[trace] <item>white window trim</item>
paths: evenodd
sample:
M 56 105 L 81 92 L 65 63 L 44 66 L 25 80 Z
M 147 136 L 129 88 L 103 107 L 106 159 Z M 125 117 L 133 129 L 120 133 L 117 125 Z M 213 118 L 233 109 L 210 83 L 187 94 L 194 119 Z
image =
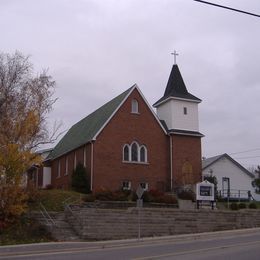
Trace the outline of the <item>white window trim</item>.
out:
M 138 103 L 137 99 L 132 99 L 131 104 L 131 113 L 135 114 L 139 114 L 139 101 Z
M 66 156 L 65 159 L 65 174 L 63 175 L 68 175 L 68 156 Z
M 144 183 L 145 187 L 144 189 L 143 187 L 144 191 L 147 191 L 149 187 L 148 183 L 146 182 L 141 182 L 140 185 L 140 187 L 142 183 L 143 185 Z
M 148 158 L 147 147 L 144 145 L 138 145 L 140 144 L 136 141 L 133 141 L 130 145 L 128 144 L 124 144 L 122 151 L 122 156 L 123 160 L 121 160 L 125 163 L 142 164 L 148 164 Z M 132 147 L 135 143 L 137 146 L 137 161 L 133 161 L 132 158 Z M 124 151 L 125 147 L 128 147 L 128 160 L 125 160 L 124 155 Z M 141 161 L 141 149 L 144 148 L 145 154 L 145 161 Z
M 75 150 L 74 157 L 74 171 L 76 169 L 77 163 L 77 159 L 76 152 Z
M 148 159 L 147 161 L 147 149 L 145 145 L 141 145 L 139 149 L 140 160 L 138 160 L 142 163 L 147 163 Z M 144 148 L 144 161 L 141 161 L 141 149 Z
M 86 167 L 86 146 L 84 146 L 83 151 L 83 166 Z
M 140 155 L 139 144 L 135 141 L 133 142 L 132 143 L 130 147 L 130 161 L 133 162 L 140 162 Z M 137 147 L 137 161 L 133 161 L 132 158 L 132 147 L 135 143 Z
M 58 162 L 58 173 L 57 178 L 60 178 L 61 176 L 61 168 L 60 159 Z
M 129 144 L 125 144 L 123 147 L 123 162 L 130 162 L 131 155 L 130 154 L 131 150 L 131 146 Z M 124 151 L 126 146 L 127 148 L 128 146 L 128 160 L 125 160 Z
M 123 181 L 122 184 L 122 189 L 125 190 L 131 190 L 131 181 Z M 128 187 L 124 187 L 124 183 L 128 183 Z

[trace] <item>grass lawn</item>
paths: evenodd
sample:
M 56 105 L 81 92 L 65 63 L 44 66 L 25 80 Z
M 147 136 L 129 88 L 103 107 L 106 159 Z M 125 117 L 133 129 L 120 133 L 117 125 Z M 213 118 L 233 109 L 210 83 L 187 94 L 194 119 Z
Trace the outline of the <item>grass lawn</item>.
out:
M 40 201 L 43 204 L 47 211 L 63 211 L 64 209 L 64 204 L 67 203 L 71 203 L 75 202 L 80 201 L 83 196 L 86 194 L 82 194 L 74 191 L 64 190 L 58 190 L 52 189 L 54 190 L 40 190 L 38 191 L 36 196 L 36 200 L 30 203 L 29 202 L 29 206 L 30 210 L 38 210 L 40 209 L 39 205 Z

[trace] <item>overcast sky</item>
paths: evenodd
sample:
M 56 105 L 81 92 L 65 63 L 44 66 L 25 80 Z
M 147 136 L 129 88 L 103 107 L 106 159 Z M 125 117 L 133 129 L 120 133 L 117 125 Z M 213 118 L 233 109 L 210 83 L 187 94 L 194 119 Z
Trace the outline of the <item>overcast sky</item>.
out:
M 176 49 L 179 54 L 177 62 L 189 92 L 204 100 L 199 106 L 200 116 L 200 130 L 205 136 L 202 142 L 202 155 L 208 157 L 224 153 L 230 154 L 250 150 L 256 151 L 231 155 L 246 167 L 260 164 L 260 72 L 259 68 L 260 56 L 260 18 L 254 17 L 199 3 L 192 0 L 73 0 L 0 0 L 0 26 L 1 30 L 0 51 L 12 53 L 17 50 L 29 55 L 37 73 L 46 67 L 56 81 L 57 87 L 55 95 L 59 98 L 49 119 L 50 125 L 56 120 L 62 120 L 64 130 L 134 84 L 136 82 L 151 105 L 163 95 L 174 59 L 170 54 Z M 260 14 L 260 0 L 211 0 L 216 3 L 255 13 Z

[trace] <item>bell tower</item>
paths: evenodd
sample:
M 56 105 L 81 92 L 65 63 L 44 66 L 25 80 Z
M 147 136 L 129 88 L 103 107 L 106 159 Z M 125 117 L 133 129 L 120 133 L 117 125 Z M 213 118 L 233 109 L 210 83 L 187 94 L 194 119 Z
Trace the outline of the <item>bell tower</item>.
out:
M 181 186 L 192 185 L 201 181 L 202 176 L 201 163 L 201 137 L 204 137 L 199 131 L 199 125 L 198 106 L 201 101 L 202 100 L 188 92 L 177 64 L 174 64 L 172 68 L 164 94 L 153 106 L 156 108 L 158 117 L 166 128 L 170 138 L 170 154 L 171 160 L 170 171 L 170 186 L 172 190 Z M 176 55 L 175 57 L 175 63 L 176 61 Z

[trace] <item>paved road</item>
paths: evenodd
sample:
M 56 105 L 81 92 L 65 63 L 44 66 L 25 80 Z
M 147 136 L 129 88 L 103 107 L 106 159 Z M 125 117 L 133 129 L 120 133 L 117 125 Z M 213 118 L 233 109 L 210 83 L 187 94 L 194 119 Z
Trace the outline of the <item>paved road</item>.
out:
M 0 247 L 0 259 L 18 259 L 26 260 L 35 259 L 66 260 L 71 259 L 75 260 L 98 259 L 131 259 L 135 260 L 158 259 L 201 260 L 208 259 L 213 260 L 218 259 L 232 259 L 239 260 L 243 259 L 260 260 L 260 228 L 254 229 L 229 231 L 210 233 L 187 235 L 173 236 L 148 239 L 142 239 L 141 241 L 133 240 L 113 241 L 105 242 L 53 243 Z

